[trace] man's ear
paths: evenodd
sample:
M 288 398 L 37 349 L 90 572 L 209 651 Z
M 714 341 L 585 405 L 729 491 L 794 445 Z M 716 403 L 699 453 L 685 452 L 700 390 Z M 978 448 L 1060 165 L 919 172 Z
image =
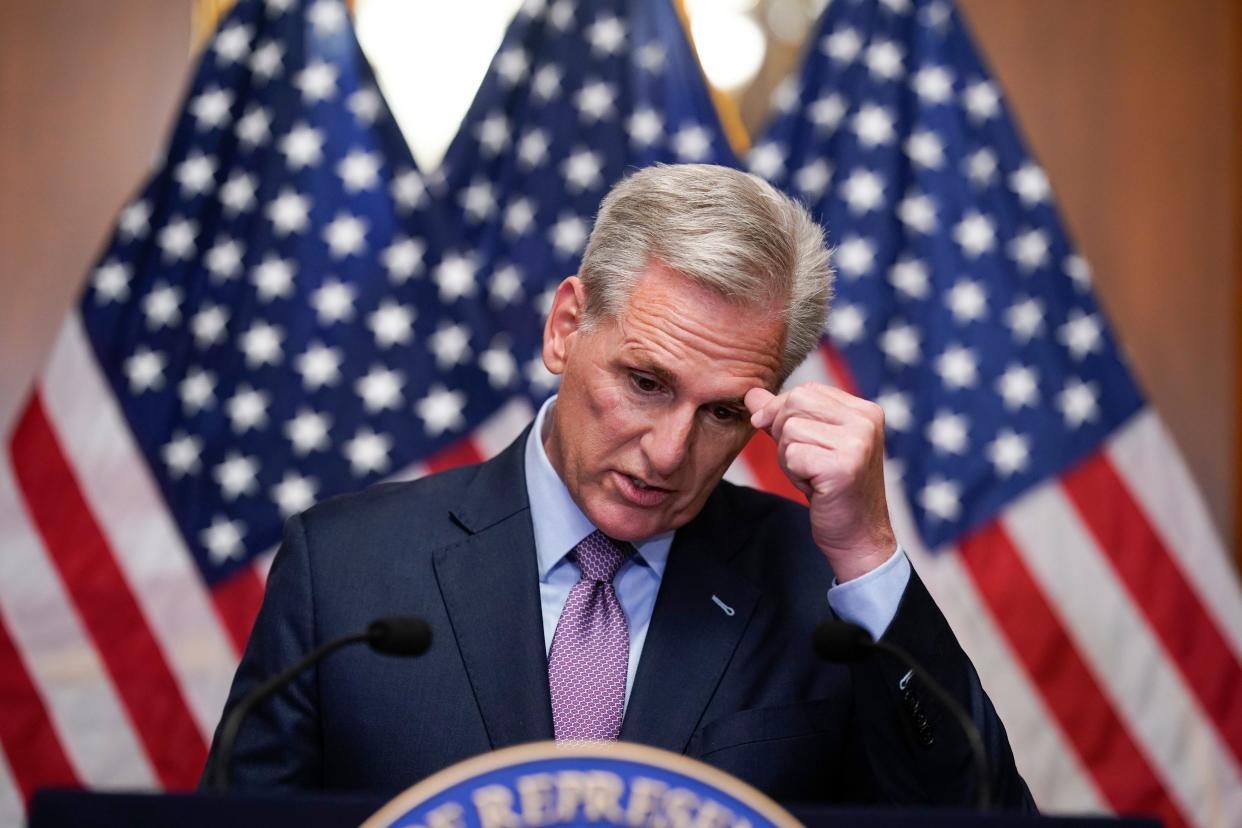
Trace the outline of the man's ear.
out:
M 585 288 L 581 280 L 576 275 L 565 278 L 557 288 L 549 314 L 545 323 L 542 354 L 545 366 L 553 374 L 559 375 L 565 371 L 569 341 L 573 334 L 579 330 L 583 322 L 586 302 Z

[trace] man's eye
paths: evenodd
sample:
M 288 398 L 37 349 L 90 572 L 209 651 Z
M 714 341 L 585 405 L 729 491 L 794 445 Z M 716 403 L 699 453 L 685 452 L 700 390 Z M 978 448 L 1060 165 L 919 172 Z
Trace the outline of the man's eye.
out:
M 712 406 L 709 410 L 712 417 L 717 420 L 723 423 L 729 423 L 737 421 L 741 418 L 740 412 L 733 408 L 725 406 Z
M 653 393 L 659 390 L 661 386 L 658 381 L 651 377 L 641 374 L 633 373 L 631 377 L 632 382 L 636 389 L 645 393 Z

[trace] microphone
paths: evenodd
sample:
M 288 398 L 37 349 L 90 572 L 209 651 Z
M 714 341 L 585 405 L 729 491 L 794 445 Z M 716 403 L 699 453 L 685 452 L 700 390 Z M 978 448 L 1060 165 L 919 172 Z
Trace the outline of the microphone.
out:
M 431 628 L 423 619 L 413 616 L 392 616 L 373 620 L 365 631 L 336 638 L 320 646 L 283 671 L 269 678 L 249 692 L 228 715 L 220 731 L 218 759 L 211 775 L 210 790 L 222 793 L 227 791 L 230 783 L 231 758 L 242 723 L 256 707 L 286 685 L 301 672 L 337 650 L 364 641 L 376 652 L 397 656 L 420 656 L 430 647 L 432 636 Z
M 987 756 L 979 729 L 956 699 L 951 696 L 938 681 L 903 649 L 889 642 L 873 639 L 869 631 L 858 625 L 841 621 L 829 620 L 821 623 L 814 630 L 812 640 L 816 655 L 827 661 L 837 663 L 855 663 L 861 661 L 872 651 L 879 650 L 894 656 L 910 670 L 957 721 L 964 733 L 971 750 L 977 781 L 975 809 L 980 812 L 990 810 L 991 790 Z
M 415 616 L 392 616 L 374 620 L 368 626 L 366 634 L 369 645 L 372 649 L 382 654 L 398 656 L 418 656 L 426 652 L 431 643 L 432 632 L 425 620 Z

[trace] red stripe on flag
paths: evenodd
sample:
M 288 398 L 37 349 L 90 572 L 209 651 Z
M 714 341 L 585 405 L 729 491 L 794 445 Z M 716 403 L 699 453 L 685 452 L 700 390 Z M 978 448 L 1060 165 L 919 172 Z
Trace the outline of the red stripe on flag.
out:
M 207 748 L 181 693 L 89 507 L 45 412 L 40 394 L 35 393 L 21 418 L 10 443 L 14 474 L 35 525 L 91 635 L 164 787 L 185 790 L 195 785 L 206 757 Z
M 2 619 L 0 619 L 0 743 L 9 759 L 10 770 L 27 804 L 36 789 L 49 786 L 77 786 L 81 784 L 64 751 L 40 696 L 18 652 Z
M 839 351 L 826 340 L 822 340 L 817 351 L 826 364 L 829 373 L 841 389 L 855 396 L 860 396 L 857 384 L 844 358 Z
M 467 437 L 460 440 L 450 445 L 423 461 L 430 473 L 435 473 L 459 466 L 482 462 L 484 458 L 472 439 Z
M 214 607 L 239 656 L 244 650 L 263 598 L 264 585 L 253 566 L 246 565 L 211 588 L 211 596 Z
M 1043 698 L 1096 781 L 1100 791 L 1118 812 L 1155 814 L 1168 826 L 1184 826 L 1189 822 L 1165 788 L 1100 687 L 1004 529 L 995 521 L 969 534 L 960 544 L 962 560 L 981 594 Z
M 757 431 L 747 443 L 740 455 L 753 477 L 759 489 L 782 496 L 799 503 L 806 504 L 808 499 L 793 485 L 779 465 L 776 442 L 764 431 Z
M 1168 656 L 1177 664 L 1234 756 L 1242 760 L 1242 668 L 1220 629 L 1208 613 L 1119 474 L 1105 457 L 1097 454 L 1064 476 L 1063 486 L 1081 518 L 1165 646 Z

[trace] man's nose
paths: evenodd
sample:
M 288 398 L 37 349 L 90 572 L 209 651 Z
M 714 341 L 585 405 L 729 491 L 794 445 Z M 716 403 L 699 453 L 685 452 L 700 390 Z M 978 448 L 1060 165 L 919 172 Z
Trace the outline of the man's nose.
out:
M 655 419 L 642 441 L 643 450 L 652 472 L 663 478 L 671 476 L 683 463 L 691 445 L 695 420 L 695 410 L 690 407 L 675 407 L 667 410 L 660 416 Z

